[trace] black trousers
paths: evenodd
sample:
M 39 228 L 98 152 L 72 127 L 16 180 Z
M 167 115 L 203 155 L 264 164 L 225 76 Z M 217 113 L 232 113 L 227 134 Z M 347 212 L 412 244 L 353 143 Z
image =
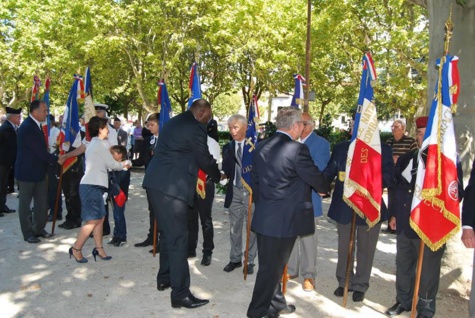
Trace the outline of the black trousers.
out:
M 57 178 L 58 172 L 55 164 L 54 168 L 53 166 L 48 166 L 47 170 L 48 176 L 48 202 L 49 210 L 50 210 L 49 214 L 53 216 L 55 208 L 57 194 L 58 190 L 58 176 Z M 58 212 L 57 217 L 61 217 L 62 215 L 62 201 L 61 194 L 60 195 L 58 205 Z M 61 188 L 60 191 L 61 192 Z
M 203 255 L 211 255 L 214 248 L 213 239 L 214 235 L 212 219 L 212 206 L 214 198 L 215 185 L 211 180 L 206 183 L 206 194 L 205 199 L 202 199 L 196 192 L 194 198 L 194 205 L 192 209 L 190 206 L 188 217 L 188 228 L 189 232 L 188 249 L 188 254 L 192 254 L 196 253 L 198 238 L 199 227 L 198 224 L 198 216 L 200 220 L 203 234 L 203 247 L 202 251 Z
M 190 278 L 189 267 L 187 259 L 188 237 L 188 204 L 185 202 L 167 195 L 159 191 L 147 189 L 147 194 L 150 199 L 157 220 L 160 233 L 160 265 L 157 277 L 157 283 L 165 283 L 170 282 L 171 290 L 171 299 L 176 300 L 184 298 L 191 295 L 190 288 Z
M 11 168 L 9 165 L 6 165 L 0 164 L 0 211 L 6 210 L 7 208 L 6 204 L 7 192 L 7 188 L 8 180 Z
M 14 182 L 15 184 L 14 177 L 14 170 L 13 166 L 12 166 L 9 173 L 8 180 L 8 190 L 12 192 L 14 192 Z
M 80 181 L 84 174 L 82 169 L 82 165 L 76 163 L 72 168 L 68 169 L 63 175 L 62 183 L 62 187 L 63 193 L 65 197 L 65 202 L 67 210 L 66 220 L 75 224 L 81 224 L 81 203 L 79 195 L 79 187 Z
M 287 306 L 286 300 L 281 290 L 281 278 L 286 264 L 287 264 L 296 239 L 296 237 L 286 238 L 281 238 L 271 237 L 256 233 L 258 252 L 258 258 L 259 266 L 251 302 L 248 308 L 247 317 L 254 318 L 262 317 L 268 314 L 276 314 Z
M 151 201 L 147 191 L 147 196 L 149 215 L 149 229 L 148 233 L 147 238 L 150 242 L 153 242 L 154 231 L 155 215 Z M 157 242 L 159 236 L 157 232 Z

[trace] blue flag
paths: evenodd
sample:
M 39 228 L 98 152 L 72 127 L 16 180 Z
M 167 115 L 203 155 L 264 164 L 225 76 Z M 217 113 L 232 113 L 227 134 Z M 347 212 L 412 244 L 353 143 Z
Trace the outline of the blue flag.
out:
M 159 87 L 158 98 L 158 103 L 160 106 L 160 110 L 159 131 L 160 131 L 165 124 L 170 118 L 172 113 L 172 109 L 167 89 L 166 85 L 163 80 L 158 83 Z
M 194 62 L 191 67 L 190 73 L 189 88 L 189 94 L 188 107 L 189 109 L 194 100 L 203 98 L 202 97 L 198 69 L 196 62 Z
M 304 95 L 303 86 L 305 85 L 306 81 L 304 77 L 299 74 L 295 74 L 294 77 L 295 81 L 295 85 L 294 94 L 291 102 L 291 106 L 294 107 L 299 108 L 300 105 L 304 105 Z
M 253 157 L 257 144 L 257 132 L 255 119 L 259 117 L 258 107 L 257 100 L 256 96 L 254 95 L 249 108 L 248 117 L 248 121 L 246 135 L 244 143 L 242 159 L 242 183 L 250 193 L 252 193 L 251 184 L 251 174 Z
M 73 144 L 80 129 L 79 123 L 77 95 L 79 82 L 82 80 L 80 77 L 75 75 L 75 80 L 70 91 L 65 109 L 62 126 L 62 133 L 64 133 L 64 143 L 71 145 Z

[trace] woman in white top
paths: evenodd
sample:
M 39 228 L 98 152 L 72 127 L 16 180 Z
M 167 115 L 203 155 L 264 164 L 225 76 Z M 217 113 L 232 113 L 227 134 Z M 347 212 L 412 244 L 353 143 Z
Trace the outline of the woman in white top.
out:
M 107 119 L 94 116 L 89 122 L 88 128 L 92 139 L 85 152 L 86 162 L 86 168 L 85 173 L 80 183 L 80 187 L 79 191 L 81 200 L 81 218 L 85 223 L 81 228 L 76 241 L 69 251 L 70 259 L 72 255 L 78 263 L 86 263 L 87 259 L 82 256 L 82 248 L 92 231 L 95 243 L 95 247 L 92 252 L 94 259 L 98 256 L 103 260 L 109 260 L 112 258 L 104 252 L 102 241 L 103 237 L 103 225 L 105 214 L 106 214 L 103 195 L 108 190 L 108 178 L 107 169 L 118 170 L 131 167 L 127 162 L 119 162 L 115 161 L 110 151 L 108 143 L 106 139 L 108 135 L 108 124 Z

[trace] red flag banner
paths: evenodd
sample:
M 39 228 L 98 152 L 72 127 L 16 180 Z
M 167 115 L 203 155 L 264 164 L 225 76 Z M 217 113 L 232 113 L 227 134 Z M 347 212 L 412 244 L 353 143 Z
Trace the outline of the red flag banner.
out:
M 382 184 L 382 165 L 381 146 L 376 107 L 374 103 L 374 96 L 372 82 L 376 80 L 376 74 L 372 58 L 370 53 L 366 53 L 363 58 L 363 71 L 357 108 L 352 137 L 348 152 L 344 185 L 344 190 L 343 199 L 357 214 L 365 220 L 369 227 L 372 227 L 379 222 L 382 196 L 383 189 Z
M 449 238 L 456 234 L 460 229 L 460 219 L 457 166 L 457 150 L 454 129 L 452 111 L 456 103 L 460 87 L 457 64 L 458 57 L 447 55 L 438 60 L 439 73 L 428 122 L 421 149 L 419 153 L 416 183 L 414 191 L 410 221 L 411 226 L 428 247 L 434 252 L 445 244 Z

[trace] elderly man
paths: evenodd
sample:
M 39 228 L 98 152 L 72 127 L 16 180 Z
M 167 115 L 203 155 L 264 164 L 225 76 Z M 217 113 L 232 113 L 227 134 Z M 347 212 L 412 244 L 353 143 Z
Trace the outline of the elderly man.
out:
M 21 109 L 13 109 L 9 107 L 6 107 L 6 120 L 0 128 L 0 217 L 5 213 L 11 213 L 16 211 L 6 206 L 7 186 L 10 172 L 13 167 L 14 166 L 17 152 L 17 131 L 21 118 Z
M 222 169 L 230 182 L 227 187 L 225 199 L 224 207 L 229 209 L 230 227 L 230 241 L 231 245 L 230 256 L 230 261 L 224 268 L 224 272 L 230 272 L 237 268 L 242 266 L 242 258 L 243 254 L 242 250 L 243 242 L 242 236 L 244 220 L 247 222 L 249 199 L 249 191 L 244 187 L 241 177 L 241 166 L 245 139 L 247 127 L 247 121 L 245 117 L 236 113 L 228 119 L 229 130 L 233 140 L 223 147 L 223 156 Z M 250 236 L 248 266 L 247 269 L 247 274 L 253 274 L 254 270 L 254 260 L 256 256 L 257 248 L 255 234 L 251 232 Z
M 64 160 L 57 157 L 49 152 L 42 129 L 42 122 L 46 121 L 47 111 L 46 103 L 36 100 L 30 103 L 30 115 L 21 125 L 18 130 L 18 141 L 17 155 L 15 166 L 15 177 L 18 182 L 20 187 L 19 204 L 19 216 L 22 233 L 25 241 L 29 243 L 40 243 L 38 237 L 49 238 L 54 236 L 46 232 L 44 228 L 47 221 L 47 215 L 48 205 L 47 167 L 58 163 L 62 164 Z M 34 199 L 35 209 L 33 214 L 30 206 L 32 199 Z
M 314 290 L 316 273 L 317 247 L 317 231 L 312 235 L 303 236 L 298 238 L 291 254 L 288 265 L 288 275 L 293 278 L 299 276 L 299 269 L 304 281 L 302 286 L 305 291 L 310 291 Z M 330 158 L 330 143 L 324 138 L 317 135 L 314 131 L 315 127 L 315 123 L 308 113 L 302 113 L 302 119 L 304 124 L 304 128 L 301 137 L 301 142 L 309 148 L 312 159 L 315 165 L 323 172 Z M 321 196 L 316 192 L 312 190 L 312 201 L 314 213 L 314 217 L 315 227 L 318 223 L 318 219 L 322 214 L 323 210 Z
M 394 165 L 396 165 L 398 158 L 403 155 L 413 150 L 417 149 L 417 144 L 415 139 L 406 135 L 406 125 L 403 121 L 398 119 L 394 121 L 391 127 L 392 131 L 392 137 L 388 138 L 387 144 L 391 146 L 393 153 L 393 157 Z M 393 234 L 397 233 L 390 228 L 388 220 L 388 226 L 384 231 Z M 388 197 L 390 203 L 393 199 L 393 192 L 388 190 Z M 390 214 L 393 215 L 397 213 L 397 211 L 394 211 Z
M 291 313 L 296 310 L 295 306 L 287 304 L 281 289 L 280 280 L 285 266 L 289 258 L 297 236 L 304 236 L 311 235 L 315 232 L 314 215 L 311 198 L 311 188 L 320 193 L 326 193 L 329 187 L 321 171 L 317 168 L 312 160 L 308 147 L 296 141 L 301 136 L 304 126 L 300 109 L 288 107 L 280 110 L 276 118 L 277 132 L 270 138 L 259 143 L 253 158 L 253 168 L 251 174 L 253 197 L 256 205 L 254 217 L 252 221 L 252 230 L 256 233 L 259 257 L 259 266 L 251 302 L 246 315 L 252 318 L 274 316 Z
M 391 228 L 397 231 L 396 278 L 396 303 L 386 311 L 386 315 L 393 316 L 399 315 L 405 311 L 411 311 L 414 291 L 414 284 L 416 273 L 416 267 L 419 253 L 420 239 L 418 235 L 411 227 L 409 223 L 411 212 L 411 205 L 417 176 L 418 158 L 419 149 L 415 149 L 400 157 L 397 162 L 395 176 L 396 183 L 394 189 L 395 200 L 389 202 L 396 207 L 390 211 L 396 211 L 395 218 L 391 219 L 390 224 Z M 441 262 L 445 249 L 445 245 L 434 252 L 425 245 L 424 251 L 417 306 L 418 318 L 429 318 L 435 316 L 436 304 L 436 297 L 439 285 Z M 421 147 L 426 129 L 428 117 L 419 117 L 416 121 L 417 130 L 416 134 L 418 147 Z M 463 196 L 462 174 L 460 165 L 458 165 L 459 185 L 458 183 L 460 201 Z

